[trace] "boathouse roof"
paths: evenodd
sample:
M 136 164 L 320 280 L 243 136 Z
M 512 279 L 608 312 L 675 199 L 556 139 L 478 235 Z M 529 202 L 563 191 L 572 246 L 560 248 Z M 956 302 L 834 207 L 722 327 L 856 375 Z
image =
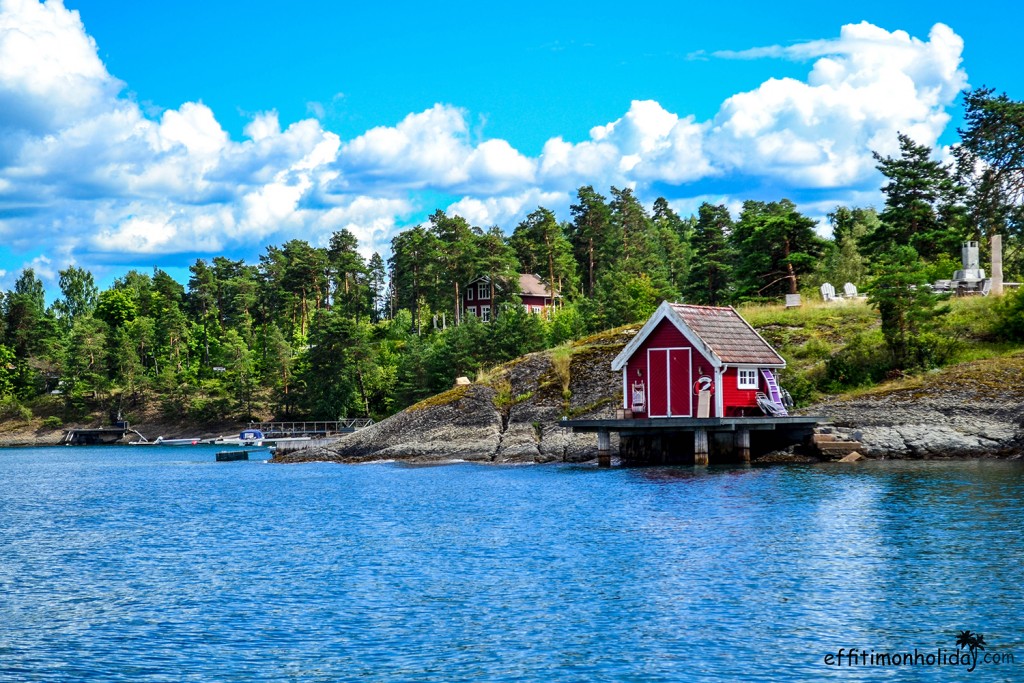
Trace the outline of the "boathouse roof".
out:
M 693 346 L 704 353 L 716 366 L 729 365 L 749 365 L 761 367 L 784 367 L 786 363 L 776 351 L 731 307 L 700 306 L 663 302 L 639 332 L 614 360 L 612 364 L 612 370 L 621 370 L 629 359 L 641 346 L 662 320 L 668 320 L 677 327 Z

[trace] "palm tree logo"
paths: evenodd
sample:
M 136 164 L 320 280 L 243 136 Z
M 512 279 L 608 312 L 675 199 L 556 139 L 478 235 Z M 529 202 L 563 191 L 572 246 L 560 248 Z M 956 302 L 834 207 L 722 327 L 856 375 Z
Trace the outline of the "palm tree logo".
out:
M 977 633 L 973 633 L 969 630 L 963 630 L 957 635 L 956 644 L 959 650 L 961 650 L 966 647 L 973 656 L 977 650 L 985 651 L 985 643 L 983 634 Z

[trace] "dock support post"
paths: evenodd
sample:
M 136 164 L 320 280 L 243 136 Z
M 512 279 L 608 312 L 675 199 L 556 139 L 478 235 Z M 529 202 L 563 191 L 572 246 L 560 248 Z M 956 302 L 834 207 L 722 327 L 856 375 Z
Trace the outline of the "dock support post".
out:
M 750 429 L 738 429 L 735 433 L 735 447 L 739 458 L 741 462 L 750 462 Z
M 696 429 L 694 433 L 694 466 L 707 466 L 709 463 L 709 451 L 708 434 L 706 429 Z
M 598 467 L 611 467 L 611 449 L 610 432 L 607 430 L 600 430 L 597 432 L 598 442 Z

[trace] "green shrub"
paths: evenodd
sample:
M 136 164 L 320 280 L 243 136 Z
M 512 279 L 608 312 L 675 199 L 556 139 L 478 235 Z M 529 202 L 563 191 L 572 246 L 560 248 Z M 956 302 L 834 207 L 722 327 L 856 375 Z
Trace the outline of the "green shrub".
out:
M 999 322 L 1000 335 L 1005 339 L 1011 341 L 1024 341 L 1024 294 L 1018 289 L 1006 293 L 996 306 L 996 315 Z
M 54 416 L 50 416 L 45 418 L 43 422 L 43 427 L 47 429 L 58 429 L 63 426 L 63 422 L 60 417 Z
M 873 330 L 855 335 L 846 346 L 827 360 L 822 390 L 833 393 L 851 388 L 870 385 L 882 381 L 895 367 L 895 361 L 887 346 L 880 330 Z
M 32 410 L 23 405 L 15 397 L 11 396 L 0 400 L 0 419 L 9 420 L 17 420 L 27 422 L 31 420 L 33 416 Z
M 793 355 L 798 358 L 822 360 L 829 358 L 832 354 L 832 348 L 827 342 L 817 337 L 812 337 L 803 344 L 792 351 Z

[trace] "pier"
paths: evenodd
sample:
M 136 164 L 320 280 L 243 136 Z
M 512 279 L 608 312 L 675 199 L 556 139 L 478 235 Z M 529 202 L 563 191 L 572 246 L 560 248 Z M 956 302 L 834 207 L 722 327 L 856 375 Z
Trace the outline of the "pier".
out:
M 350 433 L 374 424 L 372 418 L 352 418 L 332 421 L 284 421 L 262 422 L 250 422 L 248 428 L 261 431 L 267 439 L 295 437 L 325 437 Z
M 143 442 L 147 441 L 145 437 L 133 428 L 125 421 L 112 426 L 99 428 L 74 428 L 66 430 L 59 444 L 64 445 L 108 445 L 118 443 L 129 434 L 134 434 L 140 437 Z
M 808 440 L 822 418 L 798 416 L 766 417 L 614 419 L 563 420 L 560 424 L 576 433 L 596 433 L 598 442 L 598 465 L 607 468 L 611 463 L 611 433 L 616 432 L 620 438 L 619 455 L 624 464 L 668 465 L 675 464 L 704 466 L 712 464 L 749 462 L 752 457 Z

